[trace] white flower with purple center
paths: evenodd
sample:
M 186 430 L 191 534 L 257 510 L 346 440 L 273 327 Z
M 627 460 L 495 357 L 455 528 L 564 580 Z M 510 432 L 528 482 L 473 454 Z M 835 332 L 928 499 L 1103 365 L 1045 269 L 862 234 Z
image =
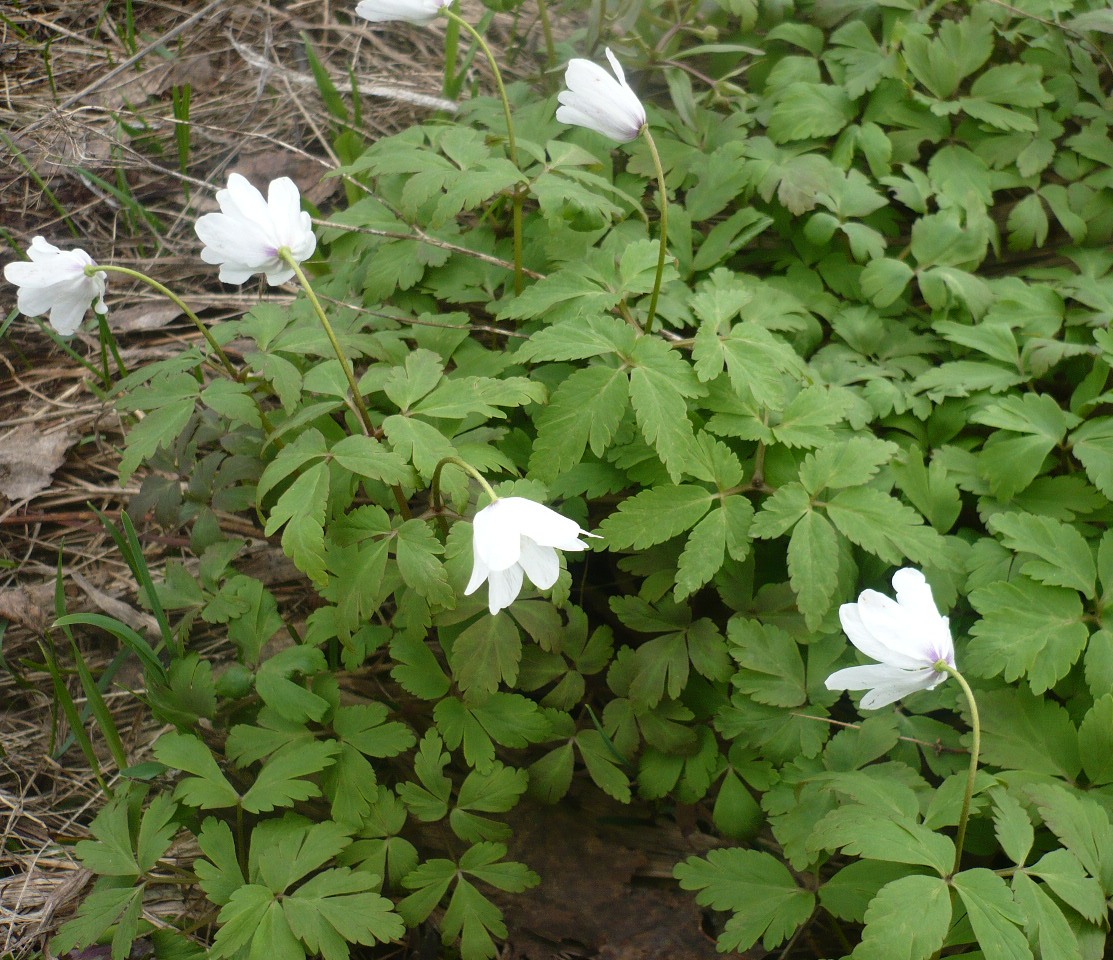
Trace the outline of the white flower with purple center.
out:
M 205 245 L 200 256 L 207 263 L 220 265 L 219 279 L 224 283 L 241 284 L 257 273 L 264 273 L 270 285 L 283 284 L 294 276 L 294 271 L 278 254 L 285 247 L 299 264 L 313 254 L 317 243 L 309 214 L 301 210 L 300 192 L 292 180 L 284 177 L 271 181 L 266 199 L 244 176 L 232 173 L 227 188 L 217 192 L 216 197 L 221 212 L 205 214 L 197 220 L 195 231 Z
M 892 579 L 896 600 L 873 590 L 863 591 L 857 603 L 842 604 L 839 612 L 843 629 L 855 647 L 879 663 L 845 668 L 827 677 L 826 685 L 829 690 L 868 690 L 861 700 L 862 709 L 878 709 L 916 691 L 933 689 L 945 680 L 949 674 L 936 666 L 941 662 L 955 668 L 954 647 L 947 618 L 940 615 L 925 577 L 919 570 L 903 568 Z

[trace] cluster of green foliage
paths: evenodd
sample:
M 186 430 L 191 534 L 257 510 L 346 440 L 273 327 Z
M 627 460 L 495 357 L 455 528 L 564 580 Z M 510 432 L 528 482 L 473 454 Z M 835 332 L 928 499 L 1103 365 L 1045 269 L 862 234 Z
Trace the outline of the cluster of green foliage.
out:
M 625 4 L 605 26 L 645 100 L 670 189 L 669 261 L 654 330 L 642 327 L 657 262 L 659 207 L 649 150 L 557 124 L 553 101 L 522 85 L 512 90 L 521 170 L 508 162 L 500 104 L 484 97 L 368 147 L 346 128 L 343 99 L 331 91 L 347 201 L 323 230 L 313 276 L 374 422 L 369 436 L 350 407 L 348 382 L 307 301 L 260 307 L 213 330 L 220 342 L 247 344 L 243 383 L 205 375 L 200 348 L 130 374 L 120 386 L 122 409 L 142 413 L 128 435 L 123 478 L 149 464 L 137 508 L 191 532 L 194 559 L 174 564 L 148 597 L 166 628 L 163 649 L 145 652 L 150 710 L 174 729 L 155 744 L 157 761 L 117 790 L 77 852 L 100 879 L 53 945 L 58 953 L 111 933 L 115 960 L 142 930 L 145 890 L 169 879 L 194 883 L 211 907 L 211 957 L 343 960 L 352 945 L 388 941 L 430 918 L 465 960 L 493 957 L 506 928 L 489 891 L 522 892 L 538 878 L 507 858 L 505 814 L 524 798 L 555 803 L 579 776 L 617 800 L 699 805 L 724 847 L 676 866 L 676 879 L 703 904 L 726 913 L 722 949 L 774 948 L 817 923 L 832 955 L 923 960 L 941 952 L 1000 960 L 1096 960 L 1103 956 L 1113 884 L 1113 582 L 1113 134 L 1113 18 L 1104 0 L 756 2 Z M 982 765 L 961 871 L 954 849 L 970 746 L 965 702 L 951 683 L 860 720 L 849 698 L 824 687 L 831 671 L 857 661 L 839 626 L 838 607 L 907 564 L 927 572 L 982 711 Z M 440 477 L 446 508 L 428 492 L 438 463 L 450 455 L 471 463 L 509 493 L 548 503 L 605 539 L 566 569 L 549 597 L 525 596 L 496 616 L 462 591 L 470 570 L 475 486 L 452 465 Z M 253 510 L 305 577 L 317 603 L 299 633 L 264 584 L 236 568 L 246 543 L 221 531 L 216 512 Z M 525 192 L 526 285 L 515 293 L 509 225 L 512 191 Z M 164 929 L 154 938 L 159 957 L 201 956 L 197 941 Z M 200 625 L 225 631 L 231 645 L 211 660 L 189 641 Z M 454 843 L 430 850 L 422 825 L 441 823 Z M 167 852 L 187 835 L 200 851 L 191 865 Z

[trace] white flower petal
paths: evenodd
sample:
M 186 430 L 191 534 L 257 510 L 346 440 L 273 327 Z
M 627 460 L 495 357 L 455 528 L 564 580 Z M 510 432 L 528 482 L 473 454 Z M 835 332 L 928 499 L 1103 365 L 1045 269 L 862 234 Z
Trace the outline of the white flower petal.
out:
M 254 274 L 263 273 L 271 285 L 285 283 L 295 272 L 279 255 L 280 248 L 287 248 L 296 262 L 301 262 L 311 256 L 317 246 L 310 216 L 300 209 L 300 195 L 293 181 L 285 177 L 276 179 L 269 184 L 267 200 L 243 175 L 231 174 L 226 188 L 218 192 L 216 198 L 222 212 L 205 214 L 195 223 L 195 231 L 204 245 L 201 255 L 203 262 L 220 265 L 220 279 L 225 283 L 243 283 Z
M 63 336 L 70 336 L 78 329 L 85 314 L 91 306 L 101 313 L 108 311 L 103 299 L 106 288 L 106 273 L 102 271 L 90 276 L 85 275 L 86 267 L 96 264 L 84 250 L 61 250 L 36 235 L 28 248 L 29 262 L 16 262 L 5 265 L 4 278 L 18 287 L 17 306 L 27 317 L 48 314 L 51 325 Z
M 516 564 L 505 570 L 499 571 L 491 571 L 488 578 L 489 588 L 489 600 L 488 604 L 490 613 L 495 615 L 500 610 L 510 606 L 517 597 L 521 589 L 523 581 L 523 572 L 521 567 Z
M 880 664 L 872 664 L 838 670 L 826 679 L 826 687 L 831 690 L 869 690 L 860 703 L 863 709 L 876 709 L 894 702 L 911 693 L 932 688 L 939 684 L 941 676 L 929 668 L 918 670 L 903 670 Z
M 480 585 L 487 580 L 489 573 L 489 569 L 476 549 L 473 543 L 473 570 L 468 584 L 464 592 L 465 595 L 470 595 L 477 590 Z
M 358 16 L 371 22 L 381 22 L 400 21 L 418 24 L 427 24 L 436 18 L 441 7 L 447 4 L 447 0 L 361 0 L 354 11 Z
M 884 632 L 879 635 L 867 626 L 861 614 L 861 602 L 870 594 L 892 603 L 894 602 L 873 591 L 864 591 L 858 603 L 842 604 L 839 611 L 840 621 L 844 631 L 855 647 L 872 659 L 898 667 L 911 669 L 921 667 L 925 664 L 921 658 L 907 655 L 898 650 L 894 650 L 891 644 L 891 633 Z
M 628 141 L 637 137 L 646 121 L 645 111 L 640 101 L 627 84 L 620 64 L 608 48 L 605 53 L 615 72 L 614 76 L 592 61 L 576 58 L 568 62 L 565 75 L 566 89 L 558 94 L 559 107 L 556 114 L 558 121 L 591 129 L 620 142 Z
M 515 518 L 512 505 L 509 509 L 506 505 L 515 498 L 499 498 L 479 512 L 473 520 L 473 542 L 475 551 L 491 571 L 504 571 L 518 562 L 521 549 L 521 529 Z
M 82 321 L 90 306 L 91 297 L 87 291 L 70 287 L 55 299 L 49 313 L 49 321 L 51 325 L 60 336 L 67 337 L 73 335 L 80 326 Z
M 560 565 L 556 550 L 550 546 L 537 545 L 529 536 L 522 536 L 521 553 L 519 564 L 535 587 L 543 590 L 551 588 L 559 577 Z
M 543 590 L 553 587 L 561 571 L 557 549 L 581 551 L 587 548 L 578 536 L 596 536 L 580 529 L 577 524 L 547 507 L 523 497 L 498 498 L 478 512 L 473 521 L 473 572 L 465 593 L 470 594 L 486 579 L 489 584 L 489 605 L 492 613 L 509 605 L 518 594 L 525 574 L 536 587 Z
M 553 510 L 527 498 L 509 497 L 500 500 L 506 515 L 513 517 L 513 521 L 524 536 L 541 545 L 576 551 L 586 549 L 586 545 L 577 538 L 581 535 L 588 535 L 576 523 Z
M 954 667 L 954 651 L 947 618 L 940 615 L 925 579 L 919 571 L 907 568 L 898 572 L 893 581 L 897 596 L 896 601 L 873 590 L 863 591 L 857 603 L 840 606 L 840 621 L 848 637 L 857 648 L 879 662 L 837 671 L 828 677 L 826 683 L 829 689 L 865 689 L 869 691 L 860 702 L 863 709 L 875 709 L 893 702 L 916 690 L 931 689 L 943 682 L 949 674 L 933 667 L 941 660 Z

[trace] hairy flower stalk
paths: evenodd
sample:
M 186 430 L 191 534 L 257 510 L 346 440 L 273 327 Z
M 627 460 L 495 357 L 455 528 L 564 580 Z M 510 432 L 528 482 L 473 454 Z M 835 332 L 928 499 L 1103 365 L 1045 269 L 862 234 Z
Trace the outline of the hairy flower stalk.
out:
M 872 590 L 863 591 L 857 603 L 842 604 L 839 610 L 841 625 L 854 646 L 879 663 L 845 668 L 830 675 L 825 682 L 829 690 L 867 690 L 861 701 L 862 709 L 874 709 L 888 705 L 913 692 L 933 689 L 950 677 L 954 678 L 962 690 L 970 710 L 972 739 L 967 783 L 956 835 L 954 873 L 959 872 L 980 755 L 980 717 L 972 689 L 955 665 L 954 648 L 947 617 L 940 615 L 924 575 L 916 569 L 903 568 L 892 579 L 896 600 Z

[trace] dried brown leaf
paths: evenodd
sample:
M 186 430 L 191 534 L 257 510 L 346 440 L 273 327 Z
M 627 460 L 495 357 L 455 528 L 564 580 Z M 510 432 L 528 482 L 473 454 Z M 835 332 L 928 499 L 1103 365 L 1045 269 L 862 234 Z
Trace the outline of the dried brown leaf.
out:
M 12 501 L 30 499 L 51 485 L 54 472 L 61 466 L 65 459 L 66 452 L 76 439 L 76 435 L 66 429 L 44 434 L 32 424 L 23 424 L 0 439 L 0 495 Z

